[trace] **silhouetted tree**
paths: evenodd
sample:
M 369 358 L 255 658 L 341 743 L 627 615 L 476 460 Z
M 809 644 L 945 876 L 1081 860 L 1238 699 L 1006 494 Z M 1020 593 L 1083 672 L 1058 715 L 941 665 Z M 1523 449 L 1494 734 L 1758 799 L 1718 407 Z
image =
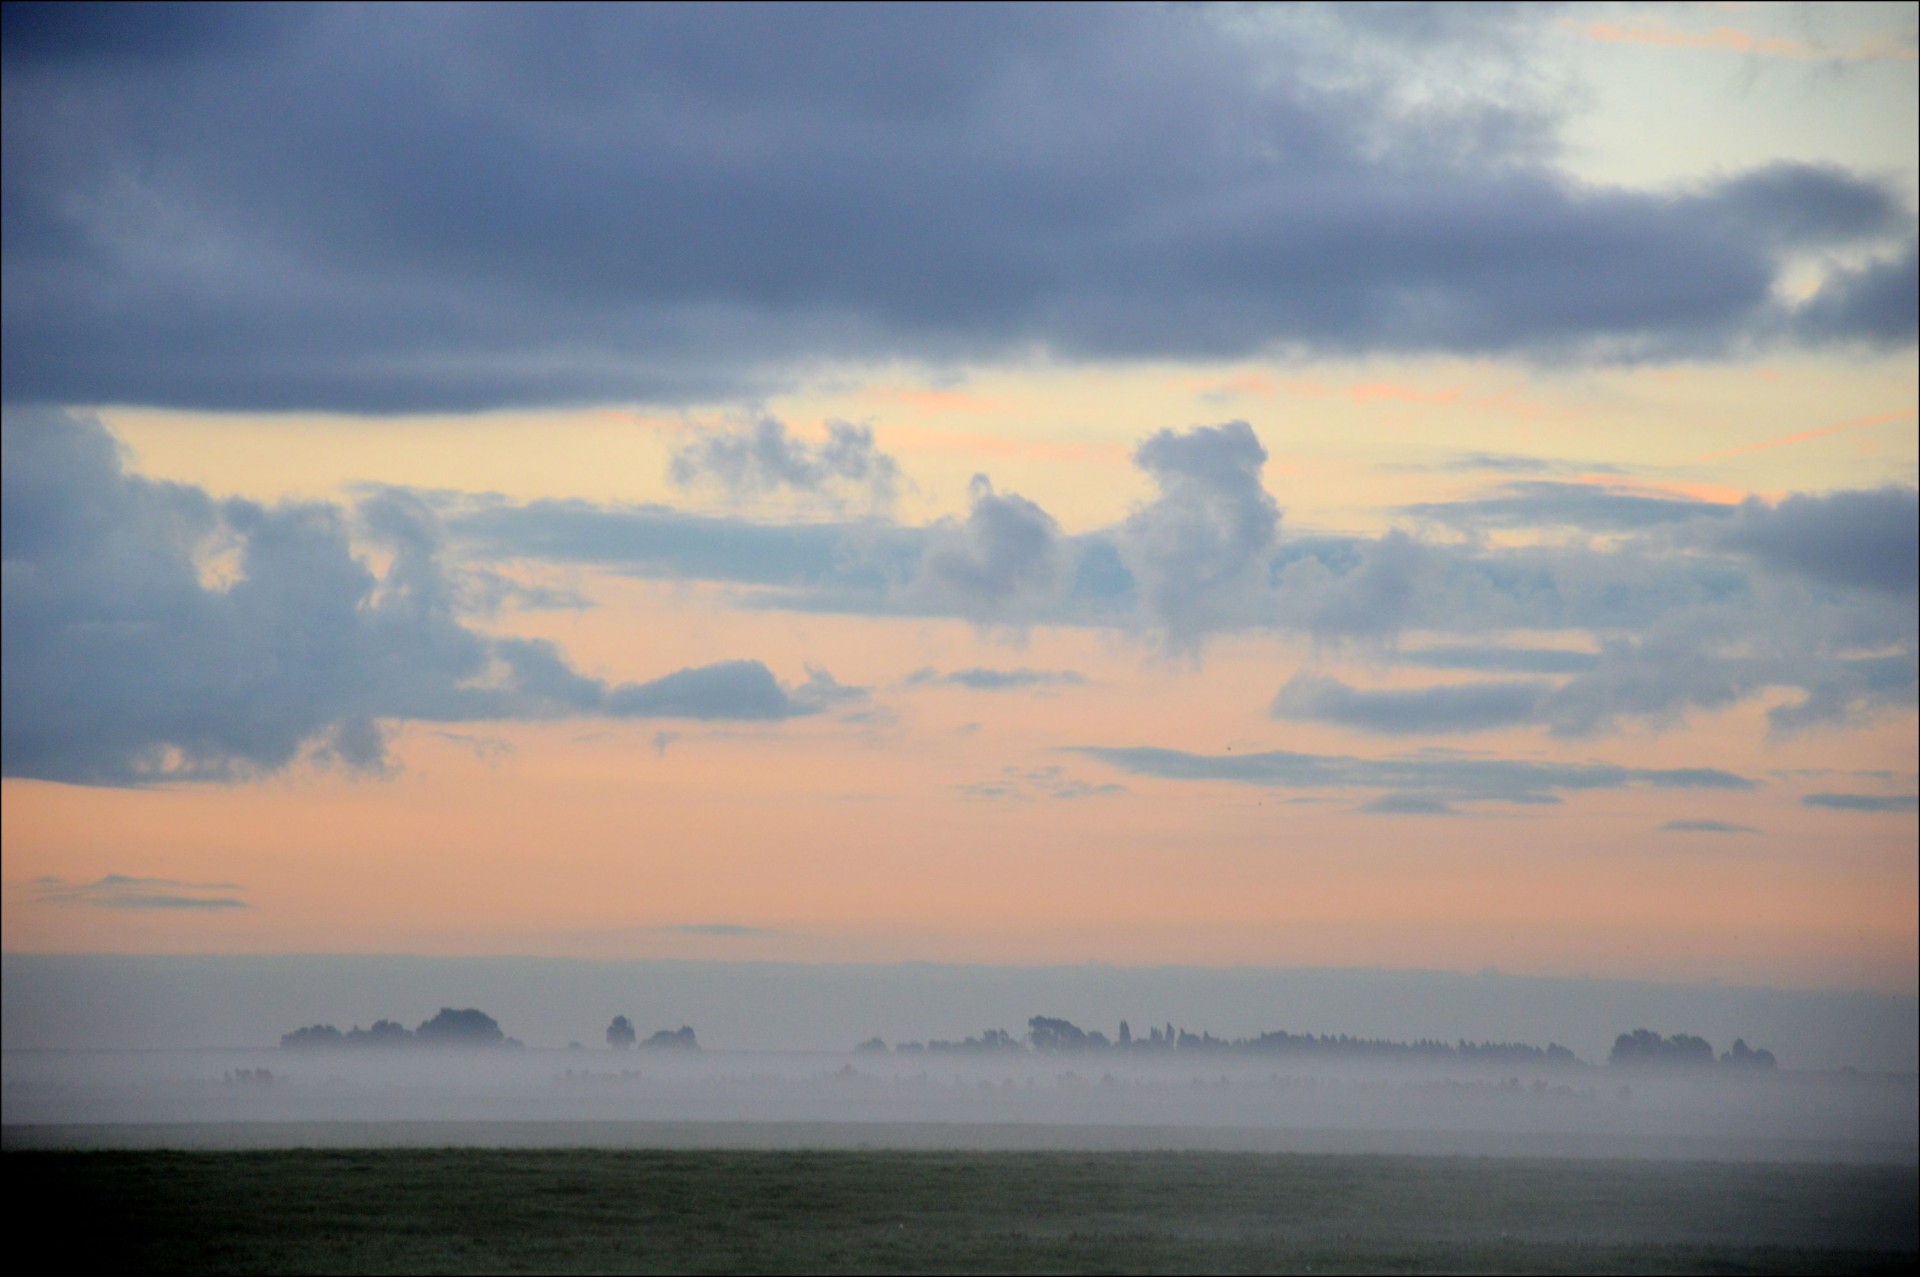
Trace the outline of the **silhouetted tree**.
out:
M 1721 1054 L 1720 1061 L 1725 1064 L 1761 1070 L 1777 1070 L 1777 1062 L 1772 1052 L 1764 1049 L 1757 1050 L 1749 1048 L 1743 1039 L 1736 1038 L 1731 1051 Z
M 618 1049 L 626 1049 L 635 1046 L 637 1034 L 629 1019 L 623 1015 L 616 1015 L 608 1026 L 605 1036 L 609 1046 Z
M 886 1053 L 888 1048 L 884 1040 L 876 1036 L 857 1045 L 855 1049 L 856 1053 Z
M 341 1046 L 345 1039 L 337 1027 L 330 1025 L 314 1025 L 298 1029 L 282 1036 L 281 1045 L 282 1049 L 305 1049 L 309 1048 Z
M 1091 1045 L 1088 1034 L 1067 1020 L 1034 1015 L 1029 1021 L 1029 1040 L 1035 1050 L 1082 1050 Z
M 1609 1065 L 1672 1065 L 1693 1066 L 1714 1064 L 1714 1054 L 1710 1044 L 1702 1038 L 1678 1033 L 1669 1039 L 1643 1028 L 1618 1035 L 1609 1057 Z
M 1119 1023 L 1118 1034 L 1118 1044 L 1123 1047 L 1130 1046 L 1132 1041 L 1129 1023 L 1124 1019 Z
M 646 1048 L 660 1048 L 690 1050 L 696 1051 L 700 1049 L 693 1030 L 686 1025 L 677 1030 L 659 1030 L 648 1037 L 641 1045 Z
M 494 1019 L 477 1009 L 470 1008 L 462 1010 L 443 1008 L 433 1018 L 422 1023 L 415 1031 L 415 1038 L 424 1044 L 439 1046 L 483 1047 L 504 1045 L 508 1040 Z
M 375 1022 L 370 1029 L 362 1029 L 356 1026 L 347 1033 L 345 1039 L 347 1045 L 358 1047 L 403 1047 L 411 1044 L 414 1035 L 402 1025 L 392 1020 L 381 1019 Z

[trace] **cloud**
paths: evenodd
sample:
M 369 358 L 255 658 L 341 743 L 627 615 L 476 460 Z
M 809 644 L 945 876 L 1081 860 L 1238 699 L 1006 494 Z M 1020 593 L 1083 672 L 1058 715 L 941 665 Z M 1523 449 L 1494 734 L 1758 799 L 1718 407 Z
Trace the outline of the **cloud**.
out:
M 1874 795 L 1851 793 L 1823 793 L 1806 794 L 1801 800 L 1803 805 L 1833 810 L 1869 813 L 1907 813 L 1920 809 L 1920 798 L 1913 795 Z
M 1417 668 L 1531 676 L 1408 694 L 1301 683 L 1279 707 L 1285 713 L 1385 731 L 1390 723 L 1537 724 L 1567 738 L 1605 734 L 1629 719 L 1666 727 L 1779 687 L 1800 695 L 1767 710 L 1773 731 L 1797 733 L 1915 704 L 1914 490 L 1897 487 L 1725 505 L 1613 487 L 1543 482 L 1493 498 L 1492 514 L 1472 500 L 1434 508 L 1456 518 L 1506 518 L 1620 533 L 1607 543 L 1504 546 L 1423 538 L 1398 528 L 1375 538 L 1278 533 L 1279 512 L 1258 482 L 1264 450 L 1243 423 L 1152 435 L 1138 453 L 1160 492 L 1121 524 L 1070 538 L 1035 504 L 977 482 L 968 519 L 912 528 L 891 523 L 771 524 L 683 515 L 661 508 L 442 500 L 443 516 L 464 550 L 483 559 L 545 558 L 649 577 L 714 580 L 758 588 L 737 597 L 746 606 L 858 614 L 957 616 L 980 623 L 1089 625 L 1139 635 L 1169 650 L 1197 654 L 1210 634 L 1233 628 L 1370 646 L 1380 660 Z M 1531 631 L 1575 635 L 1587 650 L 1505 643 L 1502 636 Z M 1398 653 L 1392 646 L 1409 631 L 1426 642 Z
M 125 472 L 117 445 L 95 418 L 22 408 L 0 421 L 0 549 L 6 564 L 0 595 L 0 765 L 5 775 L 84 784 L 126 785 L 178 779 L 232 780 L 281 769 L 304 755 L 375 773 L 388 765 L 382 720 L 468 721 L 597 715 L 775 720 L 815 711 L 831 697 L 819 674 L 790 695 L 761 662 L 734 661 L 616 687 L 582 674 L 548 641 L 489 637 L 466 622 L 480 602 L 463 572 L 448 564 L 437 515 L 413 493 L 383 489 L 349 509 L 327 503 L 216 501 L 196 487 L 151 481 Z M 366 543 L 385 551 L 388 567 L 378 574 L 358 551 Z
M 1552 648 L 1543 648 L 1455 645 L 1403 650 L 1394 654 L 1395 663 L 1422 668 L 1497 673 L 1551 674 L 1570 674 L 1593 669 L 1600 659 L 1598 653 Z
M 1790 312 L 1790 324 L 1799 336 L 1808 341 L 1848 342 L 1875 347 L 1899 347 L 1913 344 L 1920 321 L 1920 259 L 1915 240 L 1909 238 L 1902 253 L 1829 275 L 1815 294 Z
M 605 692 L 604 711 L 613 717 L 708 719 L 778 721 L 800 712 L 768 668 L 759 661 L 739 660 L 679 671 L 649 682 L 621 685 Z
M 1758 337 L 1787 342 L 1880 332 L 1911 342 L 1896 308 L 1912 272 L 1837 282 L 1788 323 L 1772 300 L 1788 255 L 1905 241 L 1914 219 L 1891 179 L 1785 164 L 1676 192 L 1578 184 L 1553 165 L 1560 103 L 1518 97 L 1508 66 L 1531 11 L 1438 29 L 1332 6 L 1244 13 L 1156 6 L 903 6 L 881 17 L 838 7 L 491 6 L 468 8 L 133 9 L 63 6 L 9 21 L 8 70 L 3 388 L 10 402 L 133 403 L 208 408 L 384 412 L 566 402 L 693 402 L 771 392 L 822 360 L 1157 359 L 1292 353 L 1712 355 Z
M 1920 490 L 1891 486 L 1873 490 L 1840 491 L 1821 495 L 1793 494 L 1773 505 L 1752 497 L 1737 506 L 1734 519 L 1712 538 L 1718 546 L 1750 557 L 1771 569 L 1795 573 L 1813 581 L 1832 586 L 1864 588 L 1911 596 L 1920 590 Z
M 670 464 L 670 478 L 682 486 L 714 481 L 738 497 L 785 489 L 798 493 L 820 495 L 862 492 L 876 509 L 889 507 L 896 498 L 902 478 L 896 459 L 875 449 L 873 428 L 844 422 L 829 422 L 827 439 L 815 445 L 790 437 L 784 423 L 764 416 L 730 432 L 702 431 L 677 451 Z
M 1280 689 L 1269 709 L 1274 718 L 1331 723 L 1376 733 L 1395 734 L 1459 733 L 1488 730 L 1532 722 L 1553 685 L 1538 681 L 1490 681 L 1403 690 L 1363 691 L 1329 677 L 1304 673 L 1295 675 Z
M 1077 686 L 1086 684 L 1085 677 L 1074 671 L 1035 669 L 1023 667 L 1003 670 L 977 667 L 943 672 L 928 667 L 914 671 L 905 681 L 911 686 L 940 684 L 982 691 L 1022 690 L 1036 687 Z
M 1415 793 L 1388 793 L 1362 804 L 1359 809 L 1364 814 L 1454 816 L 1462 814 L 1443 799 L 1431 795 Z
M 956 614 L 979 623 L 1023 624 L 1047 616 L 1062 598 L 1068 585 L 1066 553 L 1059 525 L 1038 505 L 1015 494 L 998 495 L 986 475 L 975 475 L 969 487 L 971 509 L 965 522 L 941 524 L 930 530 L 928 542 L 905 596 L 912 602 Z
M 1750 826 L 1709 819 L 1684 819 L 1665 822 L 1660 828 L 1663 832 L 1726 834 L 1757 834 L 1762 831 Z
M 1559 803 L 1561 793 L 1641 787 L 1744 791 L 1756 788 L 1756 781 L 1713 768 L 1638 769 L 1603 763 L 1564 764 L 1478 757 L 1431 751 L 1377 759 L 1274 751 L 1245 754 L 1207 755 L 1150 747 L 1073 747 L 1066 751 L 1097 759 L 1129 773 L 1178 780 L 1227 782 L 1297 790 L 1376 790 L 1421 795 L 1436 801 L 1491 801 L 1534 805 Z
M 1147 624 L 1161 633 L 1169 649 L 1193 652 L 1210 631 L 1250 623 L 1246 602 L 1264 578 L 1280 521 L 1280 509 L 1261 484 L 1261 471 L 1269 455 L 1245 420 L 1195 427 L 1183 432 L 1163 430 L 1146 439 L 1135 452 L 1134 461 L 1157 484 L 1158 497 L 1129 516 L 1114 534 L 1119 557 L 1133 578 Z
M 1115 783 L 1091 783 L 1069 775 L 1063 767 L 1050 765 L 1041 768 L 1005 767 L 997 779 L 957 786 L 960 793 L 969 798 L 987 800 L 1029 801 L 1034 799 L 1069 800 L 1113 796 L 1127 793 L 1127 786 Z
M 219 911 L 250 908 L 247 902 L 235 895 L 210 893 L 239 891 L 238 884 L 227 882 L 200 883 L 173 879 L 110 874 L 90 883 L 70 883 L 57 877 L 36 878 L 33 883 L 36 903 L 124 910 L 204 910 Z
M 1504 484 L 1494 495 L 1456 501 L 1418 503 L 1401 507 L 1401 513 L 1451 526 L 1520 528 L 1543 527 L 1572 527 L 1608 532 L 1634 531 L 1731 513 L 1730 507 L 1674 495 L 1637 490 L 1625 485 L 1577 483 L 1528 479 Z

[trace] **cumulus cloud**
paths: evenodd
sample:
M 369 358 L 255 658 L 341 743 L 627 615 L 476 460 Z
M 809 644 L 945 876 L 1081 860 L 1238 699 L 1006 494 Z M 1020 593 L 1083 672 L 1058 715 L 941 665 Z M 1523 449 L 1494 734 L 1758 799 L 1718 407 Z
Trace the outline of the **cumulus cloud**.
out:
M 1427 751 L 1375 759 L 1278 751 L 1213 755 L 1150 747 L 1075 747 L 1069 751 L 1099 760 L 1133 774 L 1180 780 L 1226 782 L 1289 790 L 1377 790 L 1441 802 L 1488 801 L 1533 805 L 1559 803 L 1563 793 L 1633 787 L 1745 791 L 1756 788 L 1755 781 L 1715 768 L 1639 769 L 1598 762 L 1570 764 L 1466 756 L 1443 751 Z
M 1192 652 L 1208 632 L 1250 623 L 1259 617 L 1247 604 L 1261 595 L 1280 520 L 1278 505 L 1262 486 L 1261 473 L 1268 455 L 1248 423 L 1235 420 L 1216 426 L 1197 426 L 1183 432 L 1163 430 L 1146 439 L 1134 453 L 1135 463 L 1155 481 L 1158 497 L 1129 516 L 1114 534 L 1120 559 L 1132 576 L 1146 623 L 1163 634 L 1169 649 Z
M 875 507 L 888 508 L 896 498 L 902 477 L 896 459 L 876 449 L 873 428 L 844 422 L 829 422 L 827 439 L 815 445 L 792 437 L 780 420 L 763 417 L 730 431 L 702 430 L 676 452 L 670 464 L 670 477 L 683 487 L 713 481 L 737 496 L 787 489 L 800 494 L 838 496 L 859 493 Z
M 117 445 L 96 419 L 26 408 L 8 412 L 0 426 L 0 518 L 5 566 L 0 596 L 0 763 L 6 775 L 88 784 L 132 784 L 171 779 L 225 779 L 280 769 L 304 754 L 374 772 L 388 763 L 382 721 L 406 718 L 442 722 L 583 715 L 777 720 L 815 711 L 830 697 L 819 674 L 791 694 L 757 661 L 730 662 L 615 687 L 576 672 L 551 642 L 484 636 L 464 616 L 473 601 L 461 574 L 447 564 L 434 511 L 410 493 L 378 491 L 351 510 L 327 503 L 216 501 L 196 487 L 151 481 L 126 472 Z M 357 549 L 364 541 L 386 552 L 388 566 L 378 574 Z
M 1022 624 L 1047 617 L 1063 596 L 1068 583 L 1066 550 L 1058 523 L 1038 505 L 1016 494 L 998 495 L 986 475 L 975 475 L 969 489 L 971 508 L 966 521 L 934 527 L 906 596 L 918 605 L 936 607 L 980 623 Z
M 1165 6 L 904 6 L 883 15 L 833 7 L 585 6 L 203 8 L 59 5 L 8 20 L 3 386 L 10 401 L 383 411 L 639 399 L 681 403 L 777 389 L 799 365 L 823 359 L 978 358 L 1043 351 L 1069 358 L 1235 357 L 1264 351 L 1707 355 L 1759 334 L 1776 341 L 1913 340 L 1911 258 L 1836 281 L 1785 323 L 1772 299 L 1788 255 L 1906 242 L 1914 219 L 1891 180 L 1790 163 L 1675 192 L 1579 185 L 1553 167 L 1555 104 L 1515 98 L 1516 77 L 1469 74 L 1531 10 L 1457 28 L 1443 94 L 1407 89 L 1438 46 L 1388 38 L 1366 7 L 1282 7 L 1265 15 Z

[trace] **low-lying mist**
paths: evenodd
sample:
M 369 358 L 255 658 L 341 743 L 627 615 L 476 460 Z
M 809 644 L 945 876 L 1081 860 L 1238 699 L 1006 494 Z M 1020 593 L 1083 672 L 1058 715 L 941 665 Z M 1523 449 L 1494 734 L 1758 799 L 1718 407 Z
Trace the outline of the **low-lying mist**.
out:
M 7 1051 L 4 1056 L 4 1117 L 11 1145 L 37 1138 L 20 1128 L 89 1125 L 56 1138 L 68 1143 L 620 1143 L 1026 1147 L 1185 1147 L 1914 1162 L 1917 1112 L 1915 1079 L 1881 1075 L 1643 1069 L 1557 1064 L 1505 1068 L 1454 1063 L 1260 1059 L 1204 1052 L 1150 1054 L 1049 1052 L 787 1053 L 589 1049 L 361 1049 L 198 1051 Z

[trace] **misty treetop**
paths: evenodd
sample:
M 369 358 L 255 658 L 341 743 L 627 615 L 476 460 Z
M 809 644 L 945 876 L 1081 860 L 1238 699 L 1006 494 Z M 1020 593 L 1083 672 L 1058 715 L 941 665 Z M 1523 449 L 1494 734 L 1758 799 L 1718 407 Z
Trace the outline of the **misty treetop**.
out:
M 700 1047 L 693 1029 L 685 1024 L 676 1030 L 661 1029 L 651 1034 L 644 1040 L 639 1040 L 633 1022 L 625 1015 L 616 1015 L 607 1028 L 605 1038 L 610 1047 L 621 1050 L 638 1046 L 643 1049 L 669 1049 L 698 1051 Z
M 1135 1036 L 1128 1021 L 1121 1020 L 1115 1040 L 1096 1030 L 1086 1030 L 1063 1018 L 1033 1016 L 1023 1040 L 1002 1029 L 990 1029 L 958 1041 L 903 1042 L 894 1048 L 897 1053 L 1034 1051 L 1039 1052 L 1221 1052 L 1514 1065 L 1574 1065 L 1582 1063 L 1571 1049 L 1554 1042 L 1543 1047 L 1515 1042 L 1421 1039 L 1408 1042 L 1346 1035 L 1297 1034 L 1277 1029 L 1246 1038 L 1227 1039 L 1169 1024 L 1150 1028 L 1146 1036 Z M 1642 1064 L 1713 1065 L 1717 1061 L 1707 1040 L 1682 1033 L 1669 1038 L 1641 1029 L 1618 1037 L 1608 1063 L 1626 1066 Z M 1741 1038 L 1718 1059 L 1719 1064 L 1771 1070 L 1778 1066 L 1771 1051 L 1751 1049 Z M 864 1053 L 887 1051 L 886 1043 L 877 1037 L 861 1043 L 856 1049 Z
M 1711 1044 L 1702 1038 L 1684 1033 L 1666 1037 L 1647 1029 L 1641 1028 L 1617 1037 L 1609 1057 L 1609 1065 L 1633 1067 L 1659 1066 L 1689 1068 L 1711 1066 L 1717 1062 Z M 1718 1063 L 1733 1067 L 1764 1070 L 1777 1069 L 1777 1063 L 1772 1051 L 1751 1049 L 1742 1039 L 1736 1039 L 1732 1049 L 1718 1056 Z
M 355 1026 L 344 1034 L 333 1025 L 321 1024 L 300 1028 L 281 1037 L 282 1049 L 301 1049 L 335 1047 L 374 1048 L 404 1048 L 416 1046 L 474 1048 L 523 1048 L 523 1042 L 507 1036 L 492 1017 L 474 1007 L 458 1010 L 446 1007 L 411 1031 L 397 1022 L 385 1019 L 376 1021 L 369 1030 Z

